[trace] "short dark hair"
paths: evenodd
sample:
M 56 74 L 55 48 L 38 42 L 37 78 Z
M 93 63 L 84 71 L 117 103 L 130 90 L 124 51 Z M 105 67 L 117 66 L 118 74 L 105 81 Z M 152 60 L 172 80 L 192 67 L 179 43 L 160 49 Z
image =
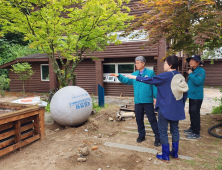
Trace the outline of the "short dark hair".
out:
M 178 69 L 179 64 L 178 63 L 178 57 L 174 55 L 170 56 L 166 57 L 168 58 L 165 58 L 164 62 L 165 60 L 167 62 L 170 67 L 171 65 L 171 69 Z

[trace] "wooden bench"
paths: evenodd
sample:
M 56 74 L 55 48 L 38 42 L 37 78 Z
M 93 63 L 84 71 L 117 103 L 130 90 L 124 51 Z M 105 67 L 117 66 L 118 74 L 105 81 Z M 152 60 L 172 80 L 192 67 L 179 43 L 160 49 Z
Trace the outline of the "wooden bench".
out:
M 43 139 L 45 136 L 44 120 L 44 116 L 45 108 L 41 106 L 37 106 L 21 104 L 9 103 L 3 102 L 5 103 L 0 103 L 0 110 L 8 109 L 13 110 L 17 110 L 12 112 L 0 114 L 0 156 L 1 156 L 19 148 L 20 148 L 30 143 L 39 139 Z

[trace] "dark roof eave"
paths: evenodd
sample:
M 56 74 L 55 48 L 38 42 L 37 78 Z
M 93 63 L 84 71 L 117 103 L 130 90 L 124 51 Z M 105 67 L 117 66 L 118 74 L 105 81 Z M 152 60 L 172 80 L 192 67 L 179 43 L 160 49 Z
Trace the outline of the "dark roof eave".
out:
M 38 62 L 47 61 L 48 63 L 49 59 L 47 58 L 37 58 L 39 59 L 32 58 L 34 59 L 26 58 L 18 58 L 12 61 L 7 63 L 0 66 L 0 69 L 3 69 L 9 66 L 18 62 Z

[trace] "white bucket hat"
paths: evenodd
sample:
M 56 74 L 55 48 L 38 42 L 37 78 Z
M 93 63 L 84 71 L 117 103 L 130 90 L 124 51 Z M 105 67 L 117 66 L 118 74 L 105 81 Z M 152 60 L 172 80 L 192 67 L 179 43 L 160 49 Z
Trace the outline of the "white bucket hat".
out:
M 182 99 L 183 95 L 183 93 L 188 91 L 188 86 L 183 75 L 181 74 L 178 74 L 174 75 L 174 76 L 171 81 L 171 89 L 173 94 L 176 99 L 177 100 L 178 100 Z

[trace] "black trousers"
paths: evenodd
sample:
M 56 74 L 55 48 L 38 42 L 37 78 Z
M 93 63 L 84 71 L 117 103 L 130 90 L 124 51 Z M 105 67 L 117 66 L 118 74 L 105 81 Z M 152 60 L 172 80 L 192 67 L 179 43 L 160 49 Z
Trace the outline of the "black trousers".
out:
M 153 131 L 155 135 L 155 138 L 160 138 L 160 136 L 158 128 L 157 120 L 154 112 L 154 108 L 153 103 L 145 103 L 141 104 L 135 104 L 135 108 L 136 120 L 138 127 L 138 132 L 140 137 L 145 137 L 146 133 L 145 131 L 144 120 L 144 109 L 145 111 L 147 116 Z
M 202 103 L 203 100 L 201 100 L 189 99 L 189 110 L 191 125 L 190 124 L 192 131 L 196 134 L 200 134 L 200 110 Z

